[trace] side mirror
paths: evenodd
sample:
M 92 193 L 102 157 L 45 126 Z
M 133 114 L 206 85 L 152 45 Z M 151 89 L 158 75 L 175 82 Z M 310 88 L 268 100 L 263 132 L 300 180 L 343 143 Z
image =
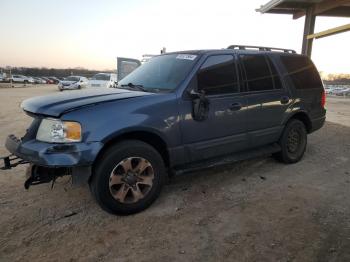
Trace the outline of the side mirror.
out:
M 198 92 L 193 89 L 192 90 L 188 92 L 189 97 L 192 99 L 201 99 L 199 98 L 204 97 L 205 94 L 204 91 L 200 91 Z
M 205 93 L 203 90 L 199 92 L 196 92 L 196 91 L 192 89 L 188 94 L 192 100 L 192 116 L 195 121 L 203 121 L 208 118 L 209 110 L 209 104 L 210 104 L 209 100 L 205 97 Z

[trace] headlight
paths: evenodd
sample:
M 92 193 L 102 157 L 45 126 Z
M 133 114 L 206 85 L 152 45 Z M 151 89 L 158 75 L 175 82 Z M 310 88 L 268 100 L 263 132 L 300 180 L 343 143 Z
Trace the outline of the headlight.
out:
M 42 120 L 36 135 L 36 139 L 40 141 L 47 142 L 56 143 L 79 142 L 81 141 L 82 132 L 81 131 L 81 126 L 78 122 L 66 121 L 62 121 L 58 119 L 53 119 L 47 118 Z

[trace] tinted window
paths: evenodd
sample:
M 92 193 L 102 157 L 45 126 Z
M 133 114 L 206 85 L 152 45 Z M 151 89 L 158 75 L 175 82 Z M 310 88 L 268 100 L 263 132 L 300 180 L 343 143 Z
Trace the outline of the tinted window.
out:
M 247 87 L 249 91 L 256 91 L 269 90 L 273 89 L 273 82 L 270 71 L 267 61 L 263 55 L 239 55 L 246 74 Z
M 120 82 L 119 80 L 119 85 L 128 85 L 129 82 L 135 85 L 141 85 L 147 90 L 156 90 L 172 90 L 176 88 L 185 78 L 191 70 L 197 59 L 197 55 L 191 54 L 165 54 L 167 55 L 162 55 L 151 58 L 150 60 L 139 67 L 124 78 Z
M 70 76 L 64 79 L 67 81 L 78 81 L 81 79 L 78 77 L 74 76 Z
M 281 56 L 281 60 L 287 70 L 287 74 L 290 78 L 295 88 L 300 89 L 322 88 L 322 82 L 318 73 L 315 67 L 309 58 L 305 56 Z
M 217 55 L 208 57 L 204 63 L 199 71 L 197 76 L 198 82 L 198 90 L 204 90 L 207 95 L 212 95 L 230 93 L 238 92 L 238 84 L 237 80 L 235 63 L 234 59 L 232 55 Z
M 128 75 L 132 72 L 137 68 L 139 67 L 139 64 L 137 62 L 133 61 L 124 61 L 122 60 L 118 68 L 120 77 L 120 79 L 122 79 Z
M 270 67 L 273 80 L 275 90 L 276 89 L 282 89 L 282 85 L 279 74 L 278 74 L 274 64 L 273 63 L 269 57 L 268 60 Z
M 92 78 L 92 80 L 98 80 L 109 81 L 111 77 L 111 75 L 107 74 L 102 74 L 101 73 L 94 75 Z

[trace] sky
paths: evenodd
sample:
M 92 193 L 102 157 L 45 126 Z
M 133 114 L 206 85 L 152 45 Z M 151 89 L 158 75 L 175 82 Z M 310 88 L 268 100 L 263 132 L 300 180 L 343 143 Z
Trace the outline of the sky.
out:
M 0 66 L 10 66 L 70 68 L 77 67 L 102 70 L 116 68 L 116 56 L 141 59 L 143 54 L 159 54 L 161 48 L 165 47 L 169 51 L 224 48 L 232 44 L 256 45 L 289 48 L 301 52 L 304 18 L 294 20 L 288 15 L 260 14 L 254 10 L 269 0 L 218 0 L 214 1 L 198 0 L 126 0 L 59 0 L 0 0 Z M 331 73 L 350 73 L 349 63 L 350 59 L 350 31 L 314 41 L 312 58 L 319 70 Z M 317 17 L 315 32 L 350 23 L 348 18 Z

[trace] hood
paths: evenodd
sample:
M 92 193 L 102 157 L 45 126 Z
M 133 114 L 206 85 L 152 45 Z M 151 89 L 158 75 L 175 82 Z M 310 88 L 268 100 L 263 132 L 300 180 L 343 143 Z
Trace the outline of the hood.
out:
M 101 103 L 106 102 L 119 100 L 124 99 L 128 99 L 141 96 L 152 95 L 152 93 L 148 93 L 144 92 L 134 91 L 119 89 L 94 89 L 92 90 L 86 90 L 72 91 L 51 95 L 41 96 L 28 99 L 23 101 L 21 105 L 22 109 L 27 112 L 36 114 L 40 114 L 49 116 L 58 117 L 65 112 L 74 110 L 82 107 Z

